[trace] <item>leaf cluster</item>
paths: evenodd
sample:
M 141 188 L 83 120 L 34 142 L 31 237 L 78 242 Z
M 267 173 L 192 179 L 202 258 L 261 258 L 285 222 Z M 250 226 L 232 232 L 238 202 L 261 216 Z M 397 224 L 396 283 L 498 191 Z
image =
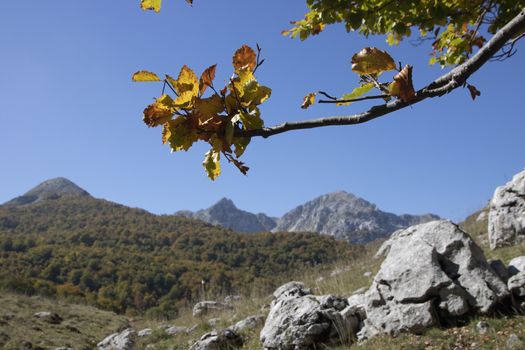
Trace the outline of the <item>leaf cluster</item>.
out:
M 459 64 L 465 61 L 476 47 L 481 47 L 486 40 L 482 32 L 486 31 L 493 34 L 520 12 L 525 5 L 525 0 L 423 0 L 419 1 L 367 0 L 307 0 L 309 11 L 302 20 L 294 21 L 291 29 L 283 31 L 284 35 L 303 40 L 313 35 L 318 35 L 327 24 L 343 23 L 347 31 L 356 31 L 365 36 L 380 34 L 387 35 L 386 41 L 391 45 L 397 44 L 405 38 L 412 38 L 416 44 L 431 40 L 433 52 L 429 63 L 438 63 L 442 66 Z
M 136 72 L 132 77 L 132 81 L 145 82 L 164 82 L 163 94 L 144 110 L 144 123 L 150 127 L 162 126 L 162 142 L 170 145 L 172 151 L 187 151 L 197 140 L 206 142 L 212 147 L 205 155 L 203 165 L 210 179 L 215 180 L 221 173 L 220 159 L 222 155 L 245 175 L 249 168 L 239 160 L 250 142 L 250 138 L 235 136 L 240 131 L 259 129 L 264 125 L 260 115 L 259 106 L 271 96 L 271 89 L 258 83 L 254 74 L 264 60 L 260 60 L 260 47 L 257 53 L 247 45 L 243 45 L 233 56 L 234 73 L 228 84 L 218 92 L 213 83 L 216 71 L 216 65 L 209 66 L 199 77 L 188 66 L 184 65 L 176 80 L 167 74 L 163 81 L 156 74 L 146 71 Z M 173 94 L 164 93 L 166 85 Z M 211 95 L 205 96 L 208 87 L 212 91 Z

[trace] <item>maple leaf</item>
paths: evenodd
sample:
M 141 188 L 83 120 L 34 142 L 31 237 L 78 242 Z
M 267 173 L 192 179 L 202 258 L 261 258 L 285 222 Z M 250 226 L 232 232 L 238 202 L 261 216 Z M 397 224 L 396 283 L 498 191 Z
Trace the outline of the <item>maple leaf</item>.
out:
M 132 77 L 132 81 L 137 82 L 158 82 L 162 80 L 154 73 L 147 71 L 143 70 L 141 71 L 135 72 Z
M 404 102 L 409 102 L 415 97 L 415 92 L 412 81 L 412 66 L 408 65 L 404 65 L 406 66 L 394 77 L 394 81 L 390 84 L 388 88 L 391 95 L 400 99 Z
M 301 106 L 302 109 L 306 109 L 315 103 L 315 99 L 316 93 L 310 93 L 303 98 L 303 102 Z
M 250 46 L 244 45 L 234 53 L 233 60 L 233 65 L 236 72 L 242 69 L 248 69 L 253 71 L 256 66 L 257 62 L 257 56 L 254 50 Z
M 202 74 L 199 81 L 199 93 L 202 97 L 203 92 L 204 93 L 208 86 L 212 86 L 212 83 L 215 77 L 216 68 L 216 64 L 207 68 Z
M 163 0 L 141 0 L 141 8 L 144 10 L 153 10 L 158 13 L 159 12 L 160 12 L 162 1 Z
M 361 75 L 372 75 L 377 76 L 381 74 L 382 72 L 396 69 L 396 65 L 392 57 L 385 51 L 380 50 L 374 47 L 369 47 L 362 49 L 359 53 L 354 54 L 351 60 L 352 66 L 352 71 L 353 71 Z

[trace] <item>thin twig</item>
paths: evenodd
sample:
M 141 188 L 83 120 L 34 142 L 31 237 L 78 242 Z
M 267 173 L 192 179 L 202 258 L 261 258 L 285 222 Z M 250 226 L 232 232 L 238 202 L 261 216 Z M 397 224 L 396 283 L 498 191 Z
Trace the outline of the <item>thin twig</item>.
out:
M 318 103 L 326 103 L 324 104 L 331 103 L 348 103 L 366 100 L 377 99 L 383 99 L 389 97 L 390 97 L 390 95 L 384 94 L 381 95 L 369 96 L 354 99 L 340 100 L 319 100 Z

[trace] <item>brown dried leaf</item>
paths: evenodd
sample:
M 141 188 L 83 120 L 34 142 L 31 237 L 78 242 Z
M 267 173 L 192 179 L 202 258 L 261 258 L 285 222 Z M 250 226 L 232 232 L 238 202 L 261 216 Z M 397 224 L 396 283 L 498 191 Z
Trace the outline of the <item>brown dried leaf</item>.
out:
M 468 88 L 471 95 L 471 97 L 474 101 L 476 98 L 476 97 L 481 95 L 480 91 L 474 86 L 469 84 L 467 84 L 467 88 Z
M 352 71 L 353 71 L 361 75 L 378 75 L 385 71 L 393 70 L 396 69 L 396 65 L 392 57 L 385 51 L 380 50 L 374 47 L 368 47 L 363 49 L 359 52 L 354 55 L 351 60 L 352 66 Z
M 246 45 L 244 45 L 236 51 L 233 57 L 233 65 L 236 72 L 242 69 L 248 69 L 253 71 L 256 66 L 257 62 L 257 56 L 254 50 Z
M 394 77 L 394 81 L 389 85 L 389 89 L 391 96 L 397 97 L 404 102 L 409 102 L 415 97 L 415 92 L 412 81 L 412 66 L 408 65 L 404 65 L 406 66 Z
M 215 77 L 216 69 L 216 64 L 207 68 L 202 74 L 199 81 L 199 94 L 202 96 L 208 86 L 212 86 L 212 83 Z

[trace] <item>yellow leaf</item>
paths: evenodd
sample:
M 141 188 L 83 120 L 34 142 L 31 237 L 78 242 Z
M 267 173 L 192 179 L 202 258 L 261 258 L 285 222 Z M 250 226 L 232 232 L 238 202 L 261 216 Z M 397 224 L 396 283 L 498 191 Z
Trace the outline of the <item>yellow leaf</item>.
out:
M 409 102 L 415 97 L 415 92 L 412 81 L 412 66 L 407 65 L 394 77 L 394 81 L 390 84 L 388 88 L 391 95 L 400 99 L 404 102 Z
M 248 112 L 240 111 L 239 116 L 245 130 L 251 130 L 260 129 L 264 126 L 264 122 L 263 121 L 260 117 L 260 113 L 259 109 L 255 107 L 254 109 Z
M 184 65 L 181 70 L 177 79 L 178 80 L 168 79 L 175 89 L 179 95 L 175 101 L 175 105 L 180 108 L 192 108 L 194 103 L 194 99 L 198 96 L 199 90 L 199 84 L 198 79 L 194 72 L 188 67 Z
M 256 67 L 257 61 L 257 56 L 253 49 L 246 45 L 244 45 L 236 51 L 233 57 L 233 65 L 236 72 L 242 69 L 249 69 L 251 72 Z
M 211 117 L 219 114 L 224 111 L 225 108 L 223 102 L 222 98 L 216 94 L 215 94 L 210 97 L 203 99 L 196 99 L 195 104 L 195 108 L 200 114 Z
M 182 150 L 187 151 L 191 147 L 194 142 L 198 140 L 198 136 L 195 131 L 191 126 L 190 121 L 183 116 L 178 116 L 175 120 L 171 120 L 163 126 L 168 129 L 165 131 L 166 139 L 170 144 L 172 152 L 174 152 Z
M 262 103 L 271 96 L 271 89 L 264 86 L 260 86 L 254 76 L 252 71 L 245 69 L 241 69 L 238 73 L 238 77 L 232 80 L 232 84 L 230 86 L 231 93 L 240 100 L 242 107 L 256 106 Z
M 132 77 L 132 81 L 137 82 L 158 82 L 162 80 L 154 73 L 147 71 L 143 70 L 135 73 L 134 73 Z
M 144 111 L 143 122 L 150 127 L 154 127 L 165 123 L 169 121 L 172 117 L 174 113 L 173 105 L 174 101 L 169 96 L 165 94 L 159 98 L 152 104 L 147 107 Z
M 220 152 L 214 150 L 214 149 L 210 149 L 205 155 L 204 162 L 203 160 L 203 165 L 206 171 L 208 176 L 211 180 L 215 180 L 220 174 L 221 173 L 220 160 Z
M 160 12 L 162 1 L 163 0 L 141 0 L 141 8 L 144 10 L 153 10 L 158 13 L 159 12 Z
M 315 103 L 315 99 L 316 93 L 310 93 L 304 97 L 303 102 L 301 106 L 302 109 L 306 109 Z
M 377 76 L 383 72 L 396 69 L 396 65 L 392 57 L 385 51 L 380 50 L 374 47 L 367 47 L 362 50 L 358 53 L 353 56 L 351 60 L 352 66 L 352 71 L 353 71 L 361 75 L 373 75 Z
M 201 96 L 205 91 L 208 86 L 212 86 L 212 83 L 215 77 L 216 67 L 216 65 L 211 65 L 213 66 L 208 67 L 202 74 L 199 81 L 199 92 Z

